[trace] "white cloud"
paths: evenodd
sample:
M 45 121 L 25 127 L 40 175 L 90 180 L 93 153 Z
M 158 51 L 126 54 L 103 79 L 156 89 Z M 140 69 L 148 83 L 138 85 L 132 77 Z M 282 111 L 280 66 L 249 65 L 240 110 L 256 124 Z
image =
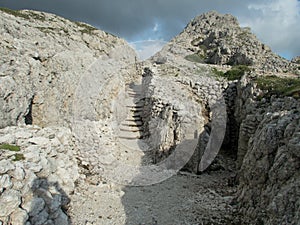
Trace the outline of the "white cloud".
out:
M 154 27 L 153 28 L 153 32 L 157 32 L 158 31 L 158 27 L 159 27 L 158 23 L 155 23 Z
M 147 40 L 143 41 L 131 42 L 130 45 L 135 49 L 140 60 L 144 60 L 149 58 L 162 49 L 162 48 L 166 43 L 165 41 L 161 40 Z
M 245 17 L 241 16 L 240 20 L 243 25 L 250 26 L 252 29 L 262 41 L 272 47 L 274 51 L 282 55 L 290 56 L 300 54 L 300 45 L 299 41 L 300 35 L 300 2 L 296 0 L 266 0 L 259 3 L 252 3 L 248 4 L 249 13 L 253 15 L 253 17 Z

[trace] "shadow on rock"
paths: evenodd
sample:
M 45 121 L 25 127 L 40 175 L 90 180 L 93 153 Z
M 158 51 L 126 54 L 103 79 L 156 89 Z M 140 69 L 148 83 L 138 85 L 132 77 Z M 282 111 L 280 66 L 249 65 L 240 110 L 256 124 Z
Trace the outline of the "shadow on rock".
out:
M 44 225 L 66 225 L 71 224 L 71 221 L 67 214 L 67 210 L 70 199 L 64 191 L 60 186 L 58 182 L 49 182 L 47 178 L 38 178 L 33 181 L 31 189 L 32 189 L 32 196 L 29 197 L 33 198 L 29 201 L 30 206 L 29 217 L 28 221 L 24 225 L 32 224 L 37 225 L 43 224 Z

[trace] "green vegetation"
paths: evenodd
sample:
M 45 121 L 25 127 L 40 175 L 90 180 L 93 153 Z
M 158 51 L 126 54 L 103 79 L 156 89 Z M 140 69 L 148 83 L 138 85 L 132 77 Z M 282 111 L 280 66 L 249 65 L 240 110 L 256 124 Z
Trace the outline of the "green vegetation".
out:
M 1 144 L 0 146 L 0 150 L 1 149 L 17 152 L 20 151 L 20 147 L 15 145 L 5 144 Z
M 185 56 L 185 59 L 189 61 L 199 63 L 203 63 L 205 58 L 205 57 L 204 55 L 200 55 L 195 53 L 190 55 Z
M 68 30 L 64 28 L 60 28 L 46 27 L 35 27 L 38 29 L 42 32 L 46 34 L 50 34 L 61 33 L 58 31 L 64 31 L 65 34 L 69 34 L 69 31 Z
M 25 14 L 20 11 L 16 10 L 12 10 L 7 8 L 0 8 L 0 10 L 8 14 L 12 15 L 16 17 L 20 17 L 26 19 L 30 19 L 29 15 Z
M 38 29 L 42 32 L 47 34 L 52 33 L 56 32 L 55 31 L 55 28 L 51 27 L 35 27 Z
M 84 29 L 80 30 L 82 33 L 91 34 L 92 34 L 93 30 L 94 31 L 98 29 L 94 27 L 84 23 L 80 22 L 75 22 L 76 25 Z
M 37 14 L 33 12 L 25 12 L 17 10 L 13 10 L 6 8 L 0 8 L 0 10 L 8 14 L 12 15 L 16 17 L 18 17 L 29 20 L 31 19 L 42 20 L 40 21 L 45 21 L 45 16 L 38 14 Z
M 220 71 L 215 68 L 212 69 L 212 71 L 215 75 L 219 77 L 223 77 L 229 80 L 237 80 L 241 78 L 246 72 L 250 72 L 251 70 L 248 66 L 244 65 L 237 65 L 239 66 L 234 66 L 229 70 L 225 72 Z
M 23 154 L 16 153 L 18 154 L 14 154 L 14 158 L 13 161 L 18 161 L 26 159 L 25 158 Z
M 300 79 L 290 78 L 285 78 L 273 76 L 266 76 L 262 77 L 258 77 L 256 80 L 258 87 L 262 90 L 267 91 L 266 96 L 276 95 L 279 96 L 291 96 L 296 98 L 300 98 Z
M 0 149 L 16 152 L 19 152 L 20 151 L 20 147 L 15 145 L 5 144 L 0 144 Z M 11 156 L 9 157 L 13 157 L 13 161 L 17 161 L 24 160 L 25 158 L 23 154 L 21 153 L 16 153 Z

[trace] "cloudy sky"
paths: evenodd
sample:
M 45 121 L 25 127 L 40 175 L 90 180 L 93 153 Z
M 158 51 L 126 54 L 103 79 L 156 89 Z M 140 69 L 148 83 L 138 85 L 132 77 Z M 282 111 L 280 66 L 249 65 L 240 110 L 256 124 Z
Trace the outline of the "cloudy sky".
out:
M 169 40 L 180 32 L 193 17 L 207 11 L 215 10 L 221 13 L 230 13 L 238 18 L 242 26 L 249 26 L 259 39 L 271 47 L 278 54 L 289 59 L 300 54 L 300 0 L 109 0 L 6 0 L 0 0 L 0 7 L 6 7 L 14 9 L 34 9 L 54 13 L 73 20 L 86 22 L 101 29 L 115 34 L 138 46 L 140 51 L 143 45 L 147 52 L 153 43 L 153 49 L 157 50 L 162 43 Z

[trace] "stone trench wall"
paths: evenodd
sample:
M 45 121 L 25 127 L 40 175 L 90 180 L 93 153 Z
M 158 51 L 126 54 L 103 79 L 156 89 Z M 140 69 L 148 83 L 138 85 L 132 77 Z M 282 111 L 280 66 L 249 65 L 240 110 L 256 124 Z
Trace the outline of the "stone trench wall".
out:
M 199 137 L 198 145 L 189 163 L 183 168 L 195 173 L 199 172 L 198 166 L 208 141 L 211 129 L 211 119 L 212 113 L 209 107 L 222 96 L 227 105 L 226 109 L 228 114 L 227 127 L 223 145 L 233 154 L 236 154 L 236 149 L 233 150 L 228 147 L 233 143 L 236 145 L 238 137 L 238 127 L 234 117 L 236 94 L 237 96 L 236 82 L 218 81 L 207 76 L 193 76 L 173 78 L 166 78 L 169 84 L 164 87 L 162 78 L 157 77 L 151 70 L 146 70 L 150 73 L 144 75 L 143 81 L 143 85 L 145 89 L 145 99 L 144 114 L 143 118 L 145 126 L 146 135 L 151 146 L 154 150 L 154 155 L 156 155 L 156 161 L 160 161 L 164 158 L 169 155 L 176 146 L 184 137 L 183 127 L 181 125 L 183 119 L 181 112 L 186 109 L 178 107 L 178 102 L 170 101 L 168 96 L 172 96 L 176 99 L 173 93 L 163 91 L 163 89 L 172 90 L 171 84 L 173 82 L 179 85 L 177 89 L 178 95 L 185 95 L 192 96 L 193 100 L 192 104 L 197 105 L 198 110 L 189 112 L 189 114 L 197 114 L 201 121 L 201 123 L 198 122 L 199 129 L 197 134 Z M 197 127 L 197 122 L 194 126 Z
M 237 198 L 239 213 L 245 216 L 245 220 L 253 224 L 296 224 L 300 219 L 299 209 L 300 183 L 300 158 L 299 154 L 300 144 L 300 100 L 290 97 L 278 97 L 274 96 L 267 98 L 261 98 L 263 91 L 257 89 L 255 84 L 247 74 L 239 82 L 218 82 L 214 85 L 206 81 L 194 80 L 190 77 L 182 80 L 182 84 L 189 87 L 201 100 L 203 106 L 207 105 L 217 91 L 222 90 L 227 106 L 227 130 L 222 147 L 229 153 L 236 157 L 236 165 L 238 173 L 237 178 L 238 187 Z M 198 146 L 196 150 L 201 155 L 208 140 L 210 132 L 210 116 L 209 116 L 203 133 L 200 137 Z M 191 160 L 187 168 L 193 172 L 194 165 L 201 158 L 199 156 Z M 208 106 L 206 114 L 211 114 Z
M 237 155 L 238 179 L 239 183 L 237 197 L 239 212 L 253 224 L 297 224 L 300 220 L 300 188 L 300 174 L 299 170 L 300 166 L 300 157 L 299 153 L 300 147 L 300 101 L 291 97 L 285 97 L 257 98 L 261 91 L 256 89 L 255 85 L 245 76 L 238 85 L 237 90 L 238 94 L 236 108 L 236 116 L 240 124 Z
M 93 99 L 88 99 L 78 94 L 77 104 L 80 106 L 77 110 L 79 120 L 74 119 L 72 129 L 55 126 L 51 126 L 44 128 L 35 125 L 9 126 L 0 130 L 0 144 L 7 144 L 20 147 L 20 151 L 16 152 L 0 148 L 0 224 L 6 225 L 11 224 L 54 224 L 66 225 L 71 223 L 66 212 L 71 196 L 74 192 L 76 182 L 81 179 L 86 179 L 86 173 L 98 173 L 99 160 L 99 156 L 105 156 L 105 149 L 111 152 L 111 148 L 103 148 L 103 146 L 108 146 L 114 141 L 113 132 L 109 123 L 115 120 L 113 113 L 120 103 L 124 92 L 125 83 L 135 78 L 131 76 L 133 67 L 130 65 L 121 69 L 117 75 L 112 72 L 111 67 L 116 67 L 115 64 L 121 65 L 116 61 L 112 60 L 107 66 L 105 75 L 109 76 L 108 82 L 103 82 L 102 90 L 99 85 L 102 79 L 100 75 L 96 83 L 99 87 Z M 89 110 L 95 103 L 98 107 Z M 97 130 L 93 130 L 96 126 Z
M 299 201 L 300 191 L 299 187 L 300 163 L 299 157 L 300 141 L 300 101 L 291 97 L 282 97 L 260 98 L 263 92 L 257 88 L 254 82 L 247 75 L 237 82 L 222 82 L 216 81 L 215 86 L 207 81 L 188 79 L 183 79 L 182 83 L 191 88 L 195 95 L 201 99 L 203 105 L 209 105 L 208 102 L 213 100 L 214 93 L 221 90 L 227 106 L 227 130 L 222 147 L 228 153 L 236 157 L 236 165 L 238 173 L 237 179 L 238 187 L 237 199 L 239 211 L 249 223 L 258 224 L 296 224 L 299 219 Z M 200 159 L 208 140 L 210 133 L 210 109 L 207 107 L 208 120 L 205 126 L 205 130 L 199 139 L 199 143 L 196 151 L 200 152 L 200 157 L 192 158 L 186 168 L 193 172 L 194 165 Z
M 195 151 L 195 153 L 191 160 L 184 169 L 190 170 L 191 172 L 198 173 L 200 169 L 195 165 L 198 165 L 204 152 L 208 142 L 212 127 L 212 115 L 211 106 L 216 102 L 221 101 L 221 98 L 223 98 L 226 105 L 226 110 L 227 116 L 226 121 L 226 130 L 224 140 L 221 148 L 225 150 L 225 152 L 232 155 L 236 154 L 236 149 L 231 147 L 236 145 L 238 137 L 238 126 L 234 116 L 236 98 L 237 94 L 236 83 L 231 81 L 229 82 L 225 80 L 217 80 L 211 77 L 201 77 L 198 76 L 194 77 L 189 77 L 189 79 L 183 79 L 179 81 L 192 91 L 195 96 L 199 99 L 203 108 L 202 115 L 205 120 L 205 124 L 204 129 L 199 138 L 198 145 Z
M 164 98 L 163 96 L 157 96 L 154 94 L 155 88 L 153 81 L 154 77 L 153 73 L 150 69 L 146 68 L 143 75 L 143 86 L 145 95 L 144 98 L 145 101 L 144 110 L 142 117 L 145 133 L 144 135 L 148 142 L 152 150 L 154 155 L 154 159 L 155 163 L 160 161 L 167 157 L 171 153 L 173 148 L 182 140 L 183 136 L 181 127 L 180 122 L 182 119 L 180 115 L 178 115 L 178 109 Z

